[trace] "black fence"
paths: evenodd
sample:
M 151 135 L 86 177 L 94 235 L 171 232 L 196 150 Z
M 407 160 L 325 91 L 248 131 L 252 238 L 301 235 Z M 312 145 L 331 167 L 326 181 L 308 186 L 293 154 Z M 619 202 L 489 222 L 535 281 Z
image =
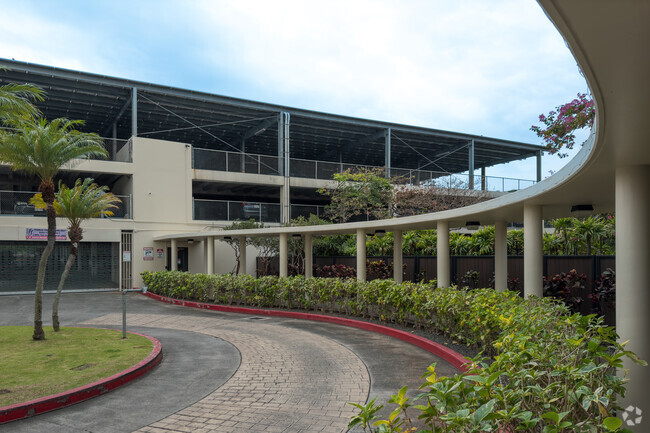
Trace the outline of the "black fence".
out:
M 587 277 L 581 295 L 583 301 L 580 307 L 581 314 L 592 314 L 592 307 L 591 294 L 594 283 L 600 276 L 602 272 L 609 268 L 615 271 L 615 256 L 543 256 L 543 272 L 545 276 L 566 273 L 574 269 L 580 274 L 584 273 Z M 473 287 L 490 287 L 494 274 L 494 256 L 450 256 L 451 283 L 461 285 L 469 272 L 478 271 L 477 279 L 469 285 Z M 404 272 L 404 281 L 428 281 L 437 279 L 437 256 L 403 256 Z M 524 265 L 523 256 L 508 256 L 508 281 L 514 285 L 510 289 L 517 290 L 523 295 Z M 351 267 L 356 269 L 356 257 L 350 256 L 330 256 L 326 257 L 314 257 L 314 268 L 340 264 Z M 264 272 L 264 259 L 257 258 L 257 275 L 279 275 L 278 257 L 268 258 L 267 273 Z M 393 256 L 368 256 L 366 261 L 370 262 L 382 260 L 392 267 Z M 608 324 L 614 324 L 614 318 L 612 313 L 605 319 Z

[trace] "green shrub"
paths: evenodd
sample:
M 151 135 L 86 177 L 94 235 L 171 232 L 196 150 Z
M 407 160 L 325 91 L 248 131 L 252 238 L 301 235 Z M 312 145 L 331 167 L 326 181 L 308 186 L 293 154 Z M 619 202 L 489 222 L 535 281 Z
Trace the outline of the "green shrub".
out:
M 579 432 L 620 431 L 620 420 L 614 416 L 619 409 L 617 398 L 625 393 L 625 380 L 615 375 L 625 357 L 646 364 L 618 343 L 614 329 L 602 325 L 602 319 L 595 316 L 570 315 L 567 306 L 549 298 L 522 299 L 516 292 L 499 292 L 489 289 L 436 288 L 434 283 L 396 283 L 391 280 L 358 281 L 354 279 L 286 277 L 268 276 L 257 279 L 247 276 L 191 274 L 174 271 L 142 274 L 146 287 L 153 293 L 176 298 L 269 308 L 297 308 L 346 314 L 411 325 L 444 334 L 456 341 L 482 349 L 482 354 L 472 360 L 468 371 L 451 377 L 436 377 L 434 364 L 424 376 L 423 392 L 416 398 L 419 404 L 413 405 L 406 396 L 404 388 L 388 402 L 397 406 L 389 419 L 371 422 L 377 409 L 374 400 L 365 406 L 357 405 L 361 413 L 352 419 L 351 425 L 360 425 L 370 432 L 405 432 L 412 428 L 410 413 L 416 411 L 424 432 L 445 432 L 520 431 L 543 432 L 575 431 Z

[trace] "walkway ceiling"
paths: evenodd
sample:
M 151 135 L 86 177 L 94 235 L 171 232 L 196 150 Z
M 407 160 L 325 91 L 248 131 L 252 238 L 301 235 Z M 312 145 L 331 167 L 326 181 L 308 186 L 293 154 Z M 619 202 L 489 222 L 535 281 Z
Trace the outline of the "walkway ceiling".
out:
M 118 138 L 127 139 L 131 136 L 131 97 L 134 86 L 138 89 L 138 110 L 137 127 L 139 136 L 188 143 L 195 147 L 231 151 L 241 151 L 242 137 L 246 137 L 245 152 L 277 156 L 277 117 L 281 111 L 290 112 L 291 158 L 314 160 L 339 161 L 339 153 L 345 163 L 384 166 L 384 130 L 391 128 L 392 167 L 413 168 L 454 173 L 466 171 L 468 167 L 468 142 L 475 140 L 475 167 L 480 168 L 535 156 L 543 148 L 535 145 L 472 135 L 334 115 L 140 82 L 15 61 L 0 59 L 0 67 L 8 69 L 0 72 L 0 85 L 12 82 L 37 84 L 47 92 L 47 100 L 38 105 L 46 118 L 66 117 L 85 120 L 87 132 L 95 132 L 105 137 L 112 137 L 114 122 Z

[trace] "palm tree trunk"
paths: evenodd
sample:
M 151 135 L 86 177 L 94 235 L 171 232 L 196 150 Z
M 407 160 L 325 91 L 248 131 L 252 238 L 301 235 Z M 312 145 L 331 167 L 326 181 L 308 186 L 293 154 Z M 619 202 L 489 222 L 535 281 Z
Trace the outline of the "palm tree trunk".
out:
M 48 227 L 48 236 L 47 245 L 42 254 L 39 264 L 35 294 L 34 323 L 34 327 L 33 340 L 45 340 L 45 334 L 42 325 L 42 320 L 43 292 L 45 275 L 48 258 L 53 250 L 56 238 L 56 214 L 53 206 L 54 198 L 54 185 L 52 181 L 49 182 L 43 181 L 39 188 L 41 190 L 43 198 L 47 206 L 46 212 Z
M 70 270 L 76 258 L 76 254 L 73 254 L 71 251 L 67 260 L 63 273 L 62 273 L 53 304 L 52 315 L 53 328 L 55 332 L 59 332 L 60 328 L 58 309 L 61 293 Z

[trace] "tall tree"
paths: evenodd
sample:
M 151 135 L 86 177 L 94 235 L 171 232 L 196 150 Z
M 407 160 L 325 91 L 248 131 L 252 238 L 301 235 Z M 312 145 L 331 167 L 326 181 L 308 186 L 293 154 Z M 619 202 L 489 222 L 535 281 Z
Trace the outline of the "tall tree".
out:
M 53 328 L 56 333 L 60 328 L 58 309 L 62 290 L 71 268 L 78 255 L 79 244 L 83 238 L 83 230 L 81 226 L 82 221 L 91 218 L 100 217 L 101 215 L 112 216 L 111 208 L 116 208 L 121 201 L 118 197 L 108 191 L 108 187 L 96 185 L 91 177 L 84 180 L 77 179 L 73 188 L 69 188 L 60 181 L 53 205 L 58 216 L 67 218 L 69 223 L 68 234 L 70 241 L 70 252 L 61 276 L 53 304 L 52 313 Z M 37 194 L 29 202 L 40 208 L 46 207 L 41 194 Z
M 383 176 L 383 169 L 375 168 L 359 168 L 355 170 L 348 169 L 342 173 L 335 173 L 334 180 L 338 182 L 334 189 L 322 189 L 318 192 L 331 198 L 331 202 L 326 208 L 326 216 L 335 222 L 345 222 L 356 216 L 363 216 L 376 219 L 390 218 L 392 212 L 393 196 L 393 188 L 389 180 Z
M 34 329 L 33 340 L 44 340 L 45 336 L 42 325 L 42 297 L 47 261 L 54 247 L 56 230 L 56 213 L 54 207 L 55 191 L 53 178 L 62 167 L 71 163 L 74 159 L 88 156 L 107 157 L 109 153 L 104 149 L 102 140 L 97 134 L 80 132 L 76 128 L 83 125 L 83 121 L 60 118 L 49 122 L 45 119 L 24 121 L 15 125 L 15 132 L 0 139 L 0 161 L 11 165 L 13 169 L 35 175 L 40 179 L 39 190 L 46 205 L 48 232 L 47 245 L 42 254 L 38 270 L 35 294 Z

